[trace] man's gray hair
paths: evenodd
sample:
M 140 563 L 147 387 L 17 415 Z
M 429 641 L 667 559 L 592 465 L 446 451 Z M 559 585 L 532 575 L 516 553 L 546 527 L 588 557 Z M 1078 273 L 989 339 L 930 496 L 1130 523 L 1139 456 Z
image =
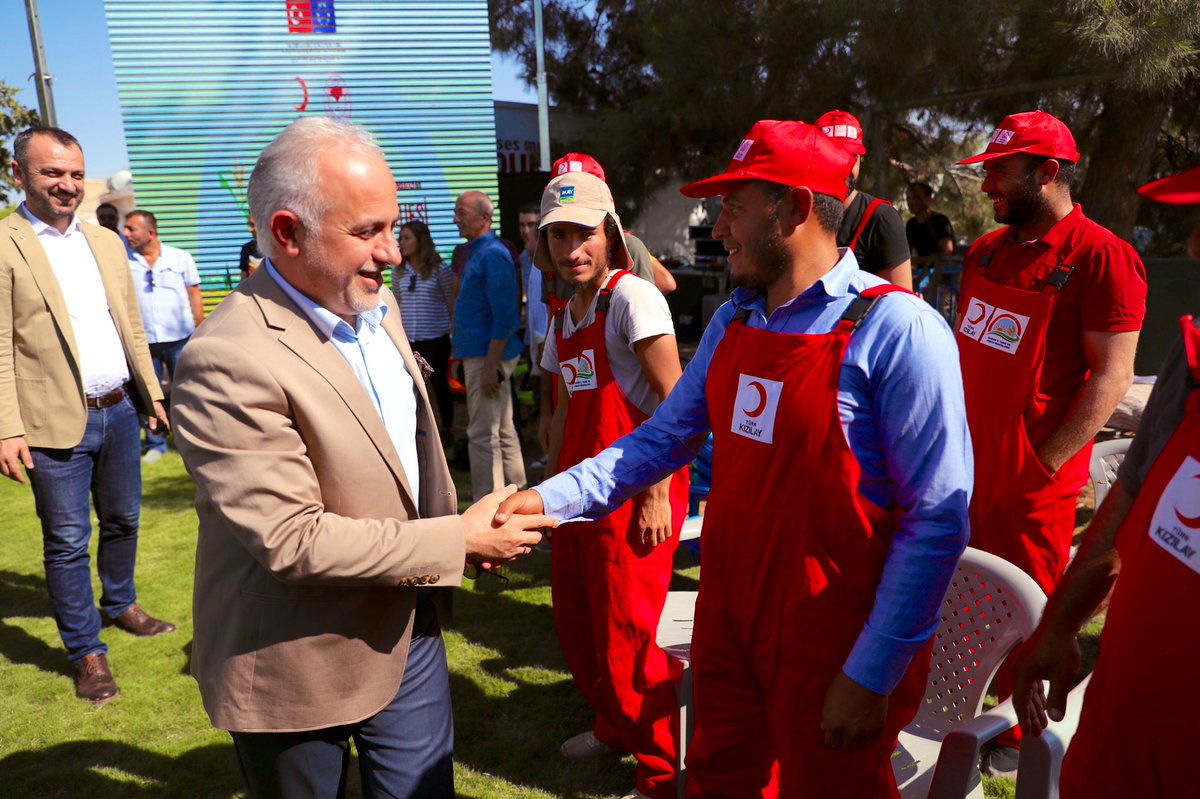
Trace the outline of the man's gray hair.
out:
M 344 154 L 374 154 L 386 160 L 383 152 L 372 134 L 359 126 L 322 117 L 311 116 L 298 119 L 276 136 L 260 154 L 249 180 L 247 195 L 250 214 L 255 224 L 258 247 L 268 258 L 275 255 L 274 241 L 270 228 L 270 217 L 281 209 L 294 212 L 306 229 L 315 229 L 320 225 L 325 209 L 317 178 L 317 168 L 322 155 L 329 152 Z

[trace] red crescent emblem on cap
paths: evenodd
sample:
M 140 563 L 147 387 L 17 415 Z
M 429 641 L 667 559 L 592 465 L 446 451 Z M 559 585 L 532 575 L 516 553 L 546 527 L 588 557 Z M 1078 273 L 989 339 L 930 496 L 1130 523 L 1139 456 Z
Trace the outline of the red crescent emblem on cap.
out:
M 755 408 L 751 409 L 743 408 L 743 412 L 750 418 L 756 418 L 762 414 L 767 403 L 767 393 L 762 383 L 757 381 L 751 381 L 746 386 L 756 389 L 758 396 L 758 402 Z

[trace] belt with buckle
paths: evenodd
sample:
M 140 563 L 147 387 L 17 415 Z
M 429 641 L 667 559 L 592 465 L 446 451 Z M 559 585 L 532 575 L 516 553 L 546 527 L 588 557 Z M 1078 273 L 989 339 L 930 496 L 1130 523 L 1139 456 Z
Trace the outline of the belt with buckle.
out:
M 86 397 L 86 403 L 87 407 L 101 409 L 112 406 L 120 402 L 124 397 L 128 395 L 128 389 L 125 384 L 107 393 L 95 396 L 90 396 Z

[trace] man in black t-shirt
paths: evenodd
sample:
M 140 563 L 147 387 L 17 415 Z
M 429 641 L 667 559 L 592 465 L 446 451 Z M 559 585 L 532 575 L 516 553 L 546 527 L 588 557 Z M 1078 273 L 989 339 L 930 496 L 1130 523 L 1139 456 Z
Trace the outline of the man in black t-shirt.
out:
M 850 180 L 850 190 L 844 202 L 845 214 L 837 235 L 837 245 L 851 248 L 858 259 L 860 268 L 911 291 L 912 281 L 909 248 L 900 214 L 886 201 L 857 190 L 854 186 L 860 172 L 862 156 L 866 151 L 862 139 L 862 128 L 857 118 L 848 112 L 833 110 L 820 116 L 815 123 L 823 132 L 856 158 Z
M 954 232 L 949 218 L 932 210 L 933 190 L 929 183 L 915 182 L 908 185 L 906 196 L 908 206 L 913 215 L 906 225 L 905 232 L 910 247 L 917 257 L 924 257 L 936 254 L 952 254 L 954 250 Z

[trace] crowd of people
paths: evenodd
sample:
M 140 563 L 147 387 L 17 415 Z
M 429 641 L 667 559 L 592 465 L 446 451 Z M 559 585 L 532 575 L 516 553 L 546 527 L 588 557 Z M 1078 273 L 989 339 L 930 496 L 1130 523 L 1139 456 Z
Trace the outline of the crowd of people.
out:
M 956 562 L 969 544 L 1024 569 L 1050 597 L 1044 620 L 996 678 L 1001 698 L 1012 694 L 1021 725 L 989 746 L 981 767 L 995 775 L 1015 772 L 1021 739 L 1059 717 L 1080 657 L 1073 635 L 1112 594 L 1108 626 L 1062 781 L 1063 796 L 1185 795 L 1187 736 L 1157 735 L 1142 722 L 1148 703 L 1165 714 L 1176 689 L 1143 653 L 1172 630 L 1198 585 L 1200 332 L 1188 317 L 1120 474 L 1068 569 L 1075 514 L 1094 438 L 1128 388 L 1146 307 L 1146 270 L 1130 245 L 1086 217 L 1070 190 L 1079 153 L 1070 129 L 1042 110 L 1005 117 L 975 163 L 1000 228 L 969 247 L 953 326 L 912 291 L 911 257 L 953 252 L 954 233 L 923 182 L 910 185 L 908 231 L 894 207 L 855 188 L 865 148 L 858 119 L 837 109 L 814 122 L 760 120 L 734 148 L 726 170 L 682 187 L 685 197 L 721 199 L 712 235 L 725 246 L 733 289 L 684 369 L 665 296 L 674 279 L 622 225 L 602 167 L 586 153 L 559 158 L 539 204 L 520 208 L 522 251 L 495 235 L 491 198 L 470 190 L 457 197 L 453 220 L 465 242 L 446 266 L 421 221 L 400 219 L 393 179 L 380 146 L 360 127 L 314 116 L 294 121 L 260 153 L 247 194 L 260 263 L 205 320 L 191 256 L 158 240 L 154 214 L 132 211 L 120 235 L 78 220 L 84 170 L 79 142 L 58 128 L 30 128 L 15 139 L 13 174 L 27 195 L 0 238 L 0 474 L 31 483 L 43 532 L 47 587 L 80 698 L 100 706 L 119 694 L 99 631 L 105 622 L 142 636 L 175 630 L 137 605 L 133 581 L 140 496 L 139 416 L 146 418 L 147 460 L 164 447 L 167 427 L 198 490 L 192 669 L 212 725 L 229 733 L 250 796 L 340 796 L 353 739 L 368 796 L 453 796 L 451 688 L 440 630 L 448 594 L 471 564 L 488 571 L 551 539 L 553 617 L 565 663 L 596 721 L 561 747 L 570 759 L 630 752 L 637 762 L 630 799 L 676 796 L 678 664 L 654 643 L 687 504 L 688 466 L 711 436 L 711 472 L 691 656 L 695 729 L 687 754 L 687 796 L 897 796 L 890 755 L 924 698 L 933 634 Z M 523 348 L 541 373 L 539 437 L 547 450 L 543 482 L 527 488 L 510 384 Z M 447 362 L 462 361 L 472 505 L 460 514 L 445 454 L 454 417 Z M 1143 187 L 1150 200 L 1200 202 L 1200 169 Z M 90 590 L 90 505 L 99 519 L 100 610 Z M 169 419 L 159 383 L 171 382 Z

